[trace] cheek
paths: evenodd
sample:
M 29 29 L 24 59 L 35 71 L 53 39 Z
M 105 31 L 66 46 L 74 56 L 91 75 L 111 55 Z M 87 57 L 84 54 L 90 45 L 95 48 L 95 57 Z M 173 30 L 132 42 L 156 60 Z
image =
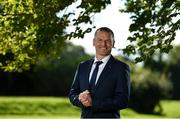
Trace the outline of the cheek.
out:
M 106 46 L 109 48 L 113 48 L 113 45 L 110 44 Z

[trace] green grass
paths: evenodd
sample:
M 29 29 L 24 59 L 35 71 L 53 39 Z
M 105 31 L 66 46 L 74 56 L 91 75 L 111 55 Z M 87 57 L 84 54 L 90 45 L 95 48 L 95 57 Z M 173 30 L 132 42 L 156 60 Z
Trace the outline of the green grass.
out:
M 174 100 L 163 100 L 159 103 L 161 103 L 162 109 L 162 114 L 160 115 L 145 114 L 141 114 L 134 111 L 130 109 L 126 109 L 121 111 L 121 114 L 123 118 L 180 118 L 180 101 Z
M 12 115 L 14 116 L 10 115 L 6 116 L 8 115 L 4 116 L 0 116 L 0 119 L 78 119 L 80 118 L 76 116 L 70 117 L 72 116 L 46 116 L 48 115 L 44 116 L 26 116 L 28 115 L 24 116 L 26 115 L 22 116 L 24 115 L 18 116 L 20 115 L 16 116 L 18 115 Z
M 67 98 L 49 97 L 0 97 L 0 119 L 79 119 L 80 113 L 80 112 L 79 108 L 72 106 L 69 102 Z M 156 115 L 140 114 L 130 109 L 126 109 L 121 111 L 121 116 L 123 119 L 138 118 L 142 118 L 140 119 L 147 118 L 180 118 L 180 112 L 179 114 L 180 106 L 180 101 L 164 100 L 161 103 L 163 111 L 162 114 L 164 115 Z
M 0 115 L 62 115 L 70 115 L 68 116 L 74 115 L 72 116 L 77 115 L 79 116 L 79 109 L 71 105 L 67 99 L 67 98 L 48 97 L 0 97 Z
M 168 100 L 164 100 L 166 101 L 161 101 L 161 103 L 163 110 L 163 115 L 167 117 L 180 118 L 180 101 L 176 100 L 177 101 L 173 100 L 174 101 Z

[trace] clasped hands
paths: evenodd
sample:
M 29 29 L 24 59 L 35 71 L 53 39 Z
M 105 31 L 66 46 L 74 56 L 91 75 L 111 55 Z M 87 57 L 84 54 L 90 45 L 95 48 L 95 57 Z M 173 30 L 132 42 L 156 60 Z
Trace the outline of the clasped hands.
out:
M 79 94 L 79 99 L 82 104 L 86 107 L 88 107 L 92 106 L 92 99 L 89 91 L 87 90 L 83 91 L 83 92 Z

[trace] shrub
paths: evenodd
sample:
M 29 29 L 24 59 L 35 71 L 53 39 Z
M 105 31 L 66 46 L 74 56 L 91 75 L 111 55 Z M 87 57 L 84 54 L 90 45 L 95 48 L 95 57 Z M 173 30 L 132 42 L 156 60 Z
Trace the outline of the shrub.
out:
M 154 110 L 156 106 L 159 106 L 160 109 L 158 113 L 161 113 L 161 107 L 159 103 L 161 98 L 169 98 L 171 95 L 172 88 L 172 84 L 167 79 L 164 75 L 154 72 L 152 72 L 144 69 L 141 71 L 136 71 L 132 76 L 131 94 L 130 101 L 130 108 L 131 108 L 138 112 L 143 113 L 154 113 Z

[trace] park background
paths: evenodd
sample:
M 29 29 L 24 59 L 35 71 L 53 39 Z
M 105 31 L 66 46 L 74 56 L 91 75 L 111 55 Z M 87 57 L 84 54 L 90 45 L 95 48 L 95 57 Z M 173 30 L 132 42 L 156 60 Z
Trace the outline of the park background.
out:
M 48 9 L 53 9 L 46 0 L 40 2 L 28 0 L 27 1 L 9 0 L 6 4 L 3 0 L 0 5 L 1 21 L 0 32 L 0 38 L 1 44 L 0 51 L 0 64 L 1 68 L 0 73 L 0 118 L 14 119 L 25 118 L 41 118 L 45 119 L 58 118 L 79 118 L 80 114 L 80 110 L 70 104 L 67 97 L 78 63 L 84 60 L 94 57 L 94 50 L 92 43 L 93 34 L 95 29 L 93 28 L 82 36 L 82 34 L 75 33 L 76 30 L 82 33 L 79 28 L 75 27 L 78 23 L 66 26 L 67 14 L 75 12 L 73 17 L 75 18 L 82 15 L 81 11 L 76 8 L 81 2 L 80 0 L 76 2 L 68 1 L 64 2 L 60 0 L 54 0 L 49 3 L 53 4 L 58 2 L 66 5 L 68 7 L 56 7 L 60 10 L 56 15 L 56 20 L 62 18 L 64 26 L 58 26 L 61 24 L 54 24 L 52 19 L 55 19 L 50 11 L 48 14 Z M 131 15 L 126 13 L 120 13 L 119 9 L 122 7 L 124 2 L 112 0 L 110 5 L 107 0 L 108 5 L 103 10 L 99 10 L 92 18 L 92 25 L 94 27 L 106 26 L 111 28 L 115 33 L 116 44 L 112 52 L 114 56 L 130 65 L 131 69 L 131 95 L 129 108 L 121 111 L 122 118 L 180 118 L 179 110 L 180 106 L 180 95 L 179 91 L 180 85 L 180 58 L 179 53 L 180 47 L 179 32 L 179 28 L 178 24 L 173 23 L 177 26 L 175 38 L 170 43 L 173 47 L 169 52 L 156 52 L 146 59 L 144 59 L 138 63 L 135 63 L 134 58 L 138 56 L 132 53 L 128 56 L 124 54 L 122 49 L 132 43 L 126 39 L 131 35 L 129 27 L 133 21 L 130 18 Z M 31 13 L 31 8 L 25 9 L 28 5 L 32 7 L 31 5 L 33 2 L 39 4 L 40 8 L 34 8 L 40 13 L 33 16 L 37 23 L 41 27 L 33 27 L 28 24 L 32 22 L 30 17 L 21 17 L 30 13 Z M 164 0 L 165 4 L 175 4 L 179 8 L 176 0 L 172 1 Z M 77 27 L 81 26 L 82 30 L 91 26 L 90 24 L 84 24 Z M 178 15 L 173 19 L 179 23 L 179 9 L 177 9 Z M 93 1 L 98 10 L 97 4 L 102 5 L 95 0 Z M 18 43 L 9 43 L 14 38 Z M 66 37 L 62 36 L 69 34 L 70 40 Z M 88 0 L 84 0 L 82 3 L 88 3 Z M 69 22 L 73 21 L 71 15 Z M 146 3 L 146 0 L 141 0 L 141 2 Z M 52 36 L 52 44 L 47 40 L 51 40 Z M 38 48 L 33 46 L 37 43 Z M 29 60 L 32 55 L 33 61 Z M 15 14 L 21 12 L 25 14 Z M 6 45 L 6 41 L 7 42 L 11 45 Z M 31 49 L 33 51 L 29 51 L 27 48 Z M 59 33 L 66 32 L 63 34 L 57 34 Z M 168 41 L 163 44 L 168 44 Z M 30 56 L 27 59 L 26 55 Z M 86 5 L 80 7 L 87 7 Z M 35 38 L 33 32 L 34 32 L 36 36 Z M 19 55 L 21 57 L 14 57 Z

